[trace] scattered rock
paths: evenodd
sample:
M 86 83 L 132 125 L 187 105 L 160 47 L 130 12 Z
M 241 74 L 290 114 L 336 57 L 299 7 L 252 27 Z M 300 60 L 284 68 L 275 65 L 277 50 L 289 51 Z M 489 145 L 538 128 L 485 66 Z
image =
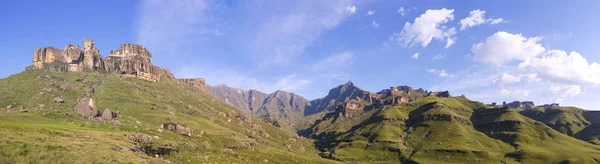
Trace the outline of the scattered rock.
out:
M 163 129 L 164 129 L 176 132 L 176 133 L 189 136 L 192 136 L 191 131 L 191 129 L 182 125 L 181 125 L 174 123 L 168 122 L 170 123 L 167 123 L 163 124 Z
M 74 108 L 74 111 L 83 117 L 90 120 L 94 119 L 99 113 L 98 109 L 97 111 L 96 109 L 96 105 L 92 98 L 82 98 L 79 102 Z
M 102 114 L 101 117 L 105 120 L 111 120 L 117 117 L 117 113 L 110 111 L 111 110 L 107 108 Z
M 230 149 L 224 149 L 223 152 L 226 153 L 234 153 L 234 151 Z
M 44 104 L 38 104 L 38 109 L 42 110 L 45 106 Z
M 117 126 L 121 125 L 121 122 L 118 120 L 112 120 L 111 119 L 110 124 Z
M 59 97 L 55 97 L 54 100 L 56 103 L 64 103 L 65 101 L 65 100 Z
M 45 95 L 45 92 L 39 92 L 39 95 Z
M 20 108 L 19 112 L 24 113 L 28 112 L 29 111 L 25 108 L 21 107 L 21 110 Z
M 154 138 L 152 136 L 148 135 L 140 134 L 142 135 L 133 135 L 127 136 L 129 137 L 127 138 L 133 142 L 139 143 L 140 142 L 150 141 Z
M 14 107 L 11 105 L 9 105 L 5 108 L 8 109 L 12 109 Z
M 268 163 L 268 160 L 266 159 L 263 160 L 264 163 Z

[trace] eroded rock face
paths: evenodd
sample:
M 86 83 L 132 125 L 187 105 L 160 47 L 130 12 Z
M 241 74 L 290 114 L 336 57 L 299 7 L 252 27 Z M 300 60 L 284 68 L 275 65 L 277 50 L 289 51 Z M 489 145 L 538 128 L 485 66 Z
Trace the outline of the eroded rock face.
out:
M 43 70 L 50 71 L 73 72 L 100 71 L 115 72 L 120 74 L 124 77 L 135 77 L 152 81 L 157 81 L 167 79 L 175 79 L 170 71 L 153 65 L 150 59 L 152 55 L 144 46 L 133 44 L 122 44 L 120 48 L 116 50 L 111 50 L 108 58 L 102 57 L 99 50 L 94 45 L 93 40 L 85 39 L 83 49 L 79 46 L 69 44 L 62 50 L 52 47 L 38 48 L 34 53 L 33 62 L 33 66 L 27 68 L 27 70 Z

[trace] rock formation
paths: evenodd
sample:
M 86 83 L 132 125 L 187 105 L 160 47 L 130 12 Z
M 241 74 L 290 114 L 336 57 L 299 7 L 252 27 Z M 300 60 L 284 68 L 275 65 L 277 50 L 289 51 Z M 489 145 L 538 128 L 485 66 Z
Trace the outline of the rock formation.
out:
M 192 86 L 201 90 L 206 90 L 206 84 L 205 79 L 201 78 L 187 78 L 185 79 L 177 79 L 180 81 L 186 84 L 192 85 Z
M 126 77 L 135 77 L 147 80 L 154 81 L 169 79 L 175 79 L 170 71 L 153 65 L 150 59 L 152 55 L 144 46 L 133 44 L 122 44 L 120 48 L 116 50 L 111 50 L 109 56 L 105 58 L 101 56 L 99 50 L 94 46 L 94 42 L 89 39 L 85 39 L 83 49 L 79 46 L 69 44 L 62 50 L 52 47 L 37 48 L 32 59 L 33 66 L 28 67 L 27 70 L 42 70 L 49 71 L 72 72 L 80 72 L 99 71 L 114 72 Z

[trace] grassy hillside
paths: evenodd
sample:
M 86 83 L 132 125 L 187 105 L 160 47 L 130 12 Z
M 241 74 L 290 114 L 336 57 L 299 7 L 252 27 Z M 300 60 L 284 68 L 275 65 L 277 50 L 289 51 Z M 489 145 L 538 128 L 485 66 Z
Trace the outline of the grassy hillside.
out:
M 471 101 L 463 97 L 438 98 L 429 96 L 416 101 L 394 106 L 387 106 L 367 112 L 363 112 L 359 117 L 347 118 L 335 114 L 320 121 L 313 128 L 313 137 L 329 142 L 331 144 L 319 144 L 324 151 L 323 156 L 348 162 L 369 163 L 538 163 L 558 163 L 563 162 L 586 163 L 595 163 L 600 157 L 600 147 L 574 138 L 556 131 L 542 123 L 522 115 L 518 110 L 502 108 L 486 108 L 483 104 Z M 341 123 L 345 126 L 336 126 Z M 569 144 L 569 148 L 564 147 Z
M 267 161 L 274 163 L 335 163 L 335 161 L 320 158 L 310 140 L 296 136 L 294 132 L 280 129 L 258 120 L 245 119 L 239 111 L 221 102 L 206 92 L 176 81 L 150 82 L 134 78 L 124 79 L 112 74 L 103 74 L 98 72 L 86 73 L 66 73 L 33 71 L 20 73 L 0 80 L 0 133 L 0 163 L 169 163 L 262 163 Z M 83 118 L 73 111 L 74 106 L 88 91 L 99 111 L 107 109 L 118 112 L 117 121 L 93 122 Z M 187 136 L 163 129 L 161 125 L 168 122 L 175 122 L 192 129 L 192 136 Z M 128 138 L 139 135 L 149 135 L 150 141 L 134 141 Z M 164 152 L 161 154 L 145 153 L 136 148 L 135 143 L 140 148 L 150 152 Z M 64 98 L 64 103 L 55 103 L 54 97 Z M 171 154 L 165 155 L 168 150 L 172 150 Z

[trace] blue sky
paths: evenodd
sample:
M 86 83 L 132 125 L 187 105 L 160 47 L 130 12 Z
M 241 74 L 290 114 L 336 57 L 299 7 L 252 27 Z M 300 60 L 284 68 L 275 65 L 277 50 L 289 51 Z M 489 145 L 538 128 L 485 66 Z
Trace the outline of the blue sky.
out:
M 311 99 L 325 96 L 329 89 L 351 80 L 358 86 L 369 91 L 378 91 L 392 86 L 407 85 L 432 90 L 450 90 L 453 95 L 463 94 L 472 99 L 489 103 L 516 100 L 533 100 L 536 104 L 558 102 L 564 105 L 573 105 L 589 109 L 600 109 L 600 64 L 600 46 L 600 24 L 598 20 L 600 1 L 559 1 L 533 0 L 524 2 L 516 0 L 502 1 L 449 1 L 445 0 L 417 1 L 357 1 L 347 0 L 317 1 L 233 1 L 211 0 L 151 1 L 55 1 L 0 1 L 0 55 L 1 61 L 0 77 L 5 77 L 22 71 L 30 63 L 35 48 L 47 46 L 62 48 L 67 44 L 81 44 L 84 38 L 92 38 L 104 56 L 124 42 L 143 44 L 153 53 L 153 64 L 172 70 L 177 78 L 202 77 L 210 84 L 226 84 L 233 87 L 271 92 L 279 89 L 293 92 Z

